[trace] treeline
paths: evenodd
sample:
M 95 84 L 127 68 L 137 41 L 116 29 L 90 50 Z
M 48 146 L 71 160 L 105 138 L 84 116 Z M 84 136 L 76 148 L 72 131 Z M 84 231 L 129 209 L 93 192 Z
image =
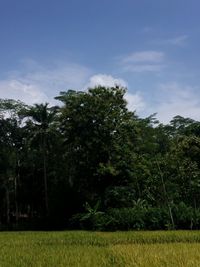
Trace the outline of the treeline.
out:
M 47 104 L 37 104 L 29 106 L 19 101 L 0 99 L 0 229 L 65 229 L 63 228 L 102 230 L 153 229 L 200 229 L 200 122 L 178 116 L 174 117 L 168 125 L 163 125 L 152 115 L 144 119 L 138 117 L 135 113 L 128 110 L 124 97 L 125 89 L 117 87 L 113 88 L 97 87 L 84 92 L 70 90 L 62 93 L 55 98 L 60 101 L 61 105 L 52 107 Z

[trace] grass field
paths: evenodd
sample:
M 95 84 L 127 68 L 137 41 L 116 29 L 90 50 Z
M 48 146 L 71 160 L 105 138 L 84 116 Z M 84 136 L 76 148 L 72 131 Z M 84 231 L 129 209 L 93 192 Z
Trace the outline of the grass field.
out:
M 140 267 L 194 267 L 200 266 L 200 232 L 196 231 L 169 231 L 147 232 L 126 232 L 104 233 L 99 232 L 68 231 L 64 232 L 0 232 L 0 267 L 63 267 L 69 266 L 70 267 L 76 266 L 93 267 L 121 266 Z

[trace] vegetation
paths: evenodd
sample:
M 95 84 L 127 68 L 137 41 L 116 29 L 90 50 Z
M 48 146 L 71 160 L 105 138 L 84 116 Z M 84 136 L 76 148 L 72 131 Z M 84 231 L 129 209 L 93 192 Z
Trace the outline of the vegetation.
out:
M 68 232 L 4 232 L 0 234 L 0 261 L 2 267 L 23 267 L 27 266 L 42 267 L 56 266 L 60 267 L 69 266 L 101 267 L 118 266 L 129 266 L 154 267 L 163 266 L 170 267 L 174 266 L 181 267 L 194 267 L 199 266 L 200 262 L 199 250 L 200 248 L 200 236 L 198 232 L 193 231 L 187 232 L 188 231 L 142 232 L 117 232 L 113 233 L 97 232 L 75 232 L 72 231 Z
M 156 120 L 155 114 L 143 119 L 127 109 L 127 104 L 124 98 L 126 89 L 117 87 L 113 88 L 97 87 L 83 92 L 70 90 L 66 92 L 62 92 L 56 98 L 62 105 L 51 107 L 46 103 L 29 106 L 22 102 L 6 99 L 0 99 L 0 229 L 65 229 L 63 228 L 97 230 L 166 229 L 200 229 L 200 122 L 178 116 L 174 117 L 168 125 L 164 125 Z

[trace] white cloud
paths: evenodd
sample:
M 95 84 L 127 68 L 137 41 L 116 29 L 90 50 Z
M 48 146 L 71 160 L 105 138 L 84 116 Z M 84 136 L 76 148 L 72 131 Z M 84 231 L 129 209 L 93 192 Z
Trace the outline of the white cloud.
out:
M 88 88 L 94 88 L 92 87 L 98 86 L 113 87 L 117 85 L 123 87 L 127 87 L 127 83 L 122 79 L 118 78 L 114 78 L 113 76 L 104 74 L 98 74 L 96 75 L 92 75 L 94 76 L 90 77 L 89 82 L 85 87 Z
M 86 88 L 92 88 L 96 86 L 114 87 L 114 86 L 119 85 L 117 86 L 127 87 L 127 82 L 122 79 L 113 77 L 114 76 L 103 74 L 98 74 L 91 77 L 90 78 L 89 82 L 86 86 Z M 137 91 L 134 95 L 134 93 L 127 92 L 125 95 L 125 98 L 128 104 L 128 108 L 130 111 L 134 111 L 136 110 L 137 112 L 143 110 L 145 104 L 141 96 Z
M 198 97 L 196 91 L 198 89 L 190 86 L 183 86 L 177 83 L 173 82 L 174 83 L 161 84 L 159 87 L 160 94 L 157 100 L 158 103 L 156 111 L 157 112 L 157 116 L 160 121 L 164 123 L 168 123 L 174 116 L 179 115 L 183 116 L 184 117 L 189 117 L 196 120 L 200 120 L 200 101 Z
M 157 51 L 143 51 L 139 52 L 136 52 L 129 55 L 123 58 L 122 62 L 127 63 L 145 63 L 149 62 L 154 63 L 158 63 L 162 61 L 163 61 L 164 57 L 165 56 L 163 52 Z
M 13 79 L 9 79 L 7 80 L 1 80 L 0 83 L 0 98 L 4 98 L 11 99 L 20 100 L 28 104 L 31 104 L 39 102 L 49 102 L 50 99 L 48 97 L 45 93 L 43 93 L 41 89 L 36 85 L 17 80 Z
M 135 64 L 136 65 L 127 65 L 123 67 L 123 70 L 129 72 L 139 72 L 137 73 L 144 72 L 158 72 L 162 70 L 165 66 L 166 65 L 158 64 L 143 64 L 139 65 Z
M 79 65 L 73 64 L 69 64 L 54 66 L 51 68 L 46 68 L 34 61 L 30 60 L 24 62 L 24 67 L 19 71 L 14 71 L 10 72 L 6 79 L 0 81 L 0 98 L 7 98 L 11 99 L 20 100 L 27 104 L 42 103 L 47 102 L 51 104 L 55 104 L 57 102 L 53 99 L 60 91 L 69 90 L 67 89 L 85 90 L 90 87 L 94 87 L 100 85 L 108 87 L 113 87 L 117 85 L 123 87 L 127 87 L 127 82 L 122 79 L 113 77 L 114 76 L 103 74 L 99 74 L 91 76 L 91 71 L 84 67 Z M 128 108 L 131 110 L 141 110 L 144 105 L 142 98 L 139 93 L 132 94 L 130 93 L 126 93 L 125 97 L 128 103 Z
M 145 107 L 145 103 L 140 94 L 137 92 L 134 94 L 128 92 L 125 94 L 125 98 L 128 104 L 128 106 L 127 104 L 129 110 L 131 111 L 135 111 L 136 110 L 138 112 L 143 111 Z
M 119 62 L 122 67 L 123 70 L 127 72 L 158 72 L 162 70 L 165 66 L 164 62 L 165 56 L 166 55 L 162 52 L 160 51 L 156 51 L 146 50 L 148 51 L 143 51 L 135 52 L 131 54 L 124 57 L 120 58 L 120 62 Z
M 68 66 L 67 64 L 63 66 L 56 66 L 53 68 L 49 69 L 45 69 L 26 74 L 25 79 L 27 79 L 35 83 L 43 84 L 46 90 L 47 85 L 48 86 L 57 90 L 72 89 L 81 89 L 80 87 L 84 85 L 85 80 L 89 77 L 90 71 L 86 68 L 82 66 L 73 64 L 69 64 Z
M 173 38 L 165 39 L 159 39 L 152 42 L 152 43 L 160 45 L 170 45 L 181 46 L 185 45 L 189 37 L 187 36 L 189 35 L 181 35 Z
M 83 66 L 75 64 L 63 64 L 55 65 L 50 68 L 47 68 L 32 61 L 26 61 L 26 63 L 20 71 L 14 71 L 10 72 L 6 79 L 0 81 L 0 98 L 10 98 L 23 101 L 28 104 L 47 102 L 54 104 L 55 102 L 54 97 L 61 91 L 69 89 L 82 89 L 87 80 L 91 74 L 89 70 Z

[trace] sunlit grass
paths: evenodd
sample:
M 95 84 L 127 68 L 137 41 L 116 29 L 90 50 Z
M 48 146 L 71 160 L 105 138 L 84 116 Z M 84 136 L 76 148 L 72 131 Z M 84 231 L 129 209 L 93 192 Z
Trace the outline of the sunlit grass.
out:
M 122 232 L 108 233 L 94 232 L 72 231 L 70 232 L 4 232 L 0 233 L 0 267 L 23 267 L 27 266 L 34 267 L 63 267 L 68 266 L 100 267 L 115 266 L 160 267 L 166 266 L 189 267 L 196 267 L 200 266 L 200 233 L 197 231 L 167 231 L 145 232 Z
M 118 258 L 121 265 L 119 266 L 128 266 L 139 267 L 137 266 L 145 267 L 170 266 L 170 267 L 174 266 L 179 267 L 196 267 L 200 266 L 200 257 L 199 252 L 200 248 L 200 244 L 173 243 L 166 244 L 153 244 L 149 245 L 145 244 L 125 245 L 117 245 L 112 248 L 112 253 Z

